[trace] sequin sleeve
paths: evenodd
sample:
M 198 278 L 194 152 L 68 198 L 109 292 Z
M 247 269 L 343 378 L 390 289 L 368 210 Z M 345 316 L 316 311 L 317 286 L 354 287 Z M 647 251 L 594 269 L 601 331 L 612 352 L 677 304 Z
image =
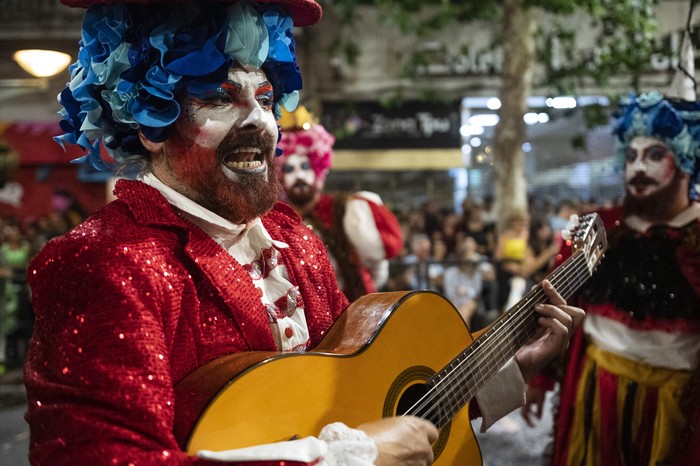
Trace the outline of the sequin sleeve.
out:
M 98 237 L 86 226 L 48 245 L 32 262 L 28 271 L 36 317 L 35 332 L 27 359 L 25 379 L 29 403 L 26 417 L 31 429 L 30 458 L 33 465 L 79 464 L 135 464 L 144 465 L 187 464 L 195 465 L 222 464 L 191 457 L 180 449 L 173 433 L 174 411 L 171 348 L 185 323 L 172 320 L 174 313 L 168 309 L 173 300 L 187 293 L 158 261 L 158 252 L 149 244 L 115 244 L 114 237 Z M 246 465 L 273 465 L 281 462 L 246 463 Z

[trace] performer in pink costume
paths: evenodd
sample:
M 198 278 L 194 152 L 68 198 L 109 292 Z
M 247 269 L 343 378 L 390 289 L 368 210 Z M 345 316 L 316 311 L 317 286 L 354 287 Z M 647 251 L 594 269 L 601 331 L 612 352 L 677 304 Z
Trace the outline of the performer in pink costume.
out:
M 404 245 L 401 227 L 395 216 L 383 203 L 378 194 L 366 191 L 349 194 L 340 193 L 330 194 L 323 193 L 325 179 L 332 164 L 334 137 L 315 121 L 303 106 L 294 112 L 285 114 L 281 117 L 282 135 L 279 145 L 284 154 L 277 158 L 281 183 L 285 192 L 284 199 L 290 203 L 305 222 L 322 240 L 326 246 L 340 286 L 351 301 L 363 295 L 375 292 L 385 284 L 388 278 L 388 260 L 400 254 Z

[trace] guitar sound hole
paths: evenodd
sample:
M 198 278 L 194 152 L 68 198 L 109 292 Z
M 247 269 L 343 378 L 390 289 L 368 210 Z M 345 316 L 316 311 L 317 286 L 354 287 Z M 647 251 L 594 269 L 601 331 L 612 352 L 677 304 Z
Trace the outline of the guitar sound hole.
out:
M 407 414 L 420 417 L 431 421 L 437 424 L 437 413 L 434 406 L 429 405 L 425 402 L 424 398 L 429 388 L 424 384 L 415 384 L 408 387 L 401 396 L 397 404 L 396 415 L 402 415 Z

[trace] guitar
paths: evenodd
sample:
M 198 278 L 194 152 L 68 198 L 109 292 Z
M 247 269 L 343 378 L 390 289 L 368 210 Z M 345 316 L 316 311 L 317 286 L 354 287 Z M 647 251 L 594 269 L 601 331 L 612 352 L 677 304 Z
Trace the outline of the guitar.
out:
M 534 305 L 548 300 L 539 284 L 475 339 L 452 304 L 438 293 L 426 291 L 376 293 L 359 298 L 345 310 L 319 345 L 312 351 L 305 353 L 254 352 L 234 354 L 210 362 L 184 378 L 176 387 L 176 406 L 183 406 L 176 415 L 176 425 L 184 425 L 177 434 L 188 452 L 194 453 L 201 449 L 225 450 L 315 435 L 327 424 L 337 421 L 353 426 L 383 417 L 408 414 L 431 420 L 439 429 L 439 436 L 433 447 L 437 465 L 481 464 L 481 454 L 472 430 L 467 405 L 472 398 L 539 328 Z M 605 231 L 597 213 L 582 218 L 575 232 L 572 255 L 547 277 L 564 298 L 568 298 L 590 277 L 607 247 Z M 189 430 L 193 416 L 198 418 L 193 428 Z

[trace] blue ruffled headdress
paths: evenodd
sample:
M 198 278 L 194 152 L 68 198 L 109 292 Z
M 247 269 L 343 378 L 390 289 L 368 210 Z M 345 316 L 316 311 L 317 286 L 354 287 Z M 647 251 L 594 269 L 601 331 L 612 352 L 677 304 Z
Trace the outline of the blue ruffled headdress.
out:
M 659 138 L 674 152 L 677 166 L 691 177 L 691 198 L 695 199 L 699 197 L 695 186 L 700 178 L 700 102 L 671 99 L 666 99 L 658 90 L 639 95 L 631 94 L 623 99 L 614 125 L 614 134 L 616 138 L 616 159 L 620 167 L 624 166 L 626 151 L 632 139 L 637 136 L 645 136 Z
M 226 80 L 229 68 L 235 63 L 263 69 L 274 88 L 275 114 L 279 118 L 282 106 L 292 112 L 298 103 L 298 91 L 303 86 L 296 60 L 291 18 L 278 6 L 239 2 L 228 5 L 187 3 L 172 7 L 130 4 L 96 5 L 88 9 L 83 21 L 81 45 L 77 62 L 70 67 L 71 81 L 57 98 L 63 107 L 61 127 L 65 134 L 55 138 L 60 144 L 75 143 L 89 152 L 73 162 L 88 163 L 96 169 L 105 170 L 110 168 L 100 155 L 101 143 L 118 163 L 141 159 L 147 152 L 139 140 L 138 130 L 150 141 L 159 142 L 167 139 L 169 129 L 180 115 L 179 100 L 185 92 L 197 95 L 211 91 Z

